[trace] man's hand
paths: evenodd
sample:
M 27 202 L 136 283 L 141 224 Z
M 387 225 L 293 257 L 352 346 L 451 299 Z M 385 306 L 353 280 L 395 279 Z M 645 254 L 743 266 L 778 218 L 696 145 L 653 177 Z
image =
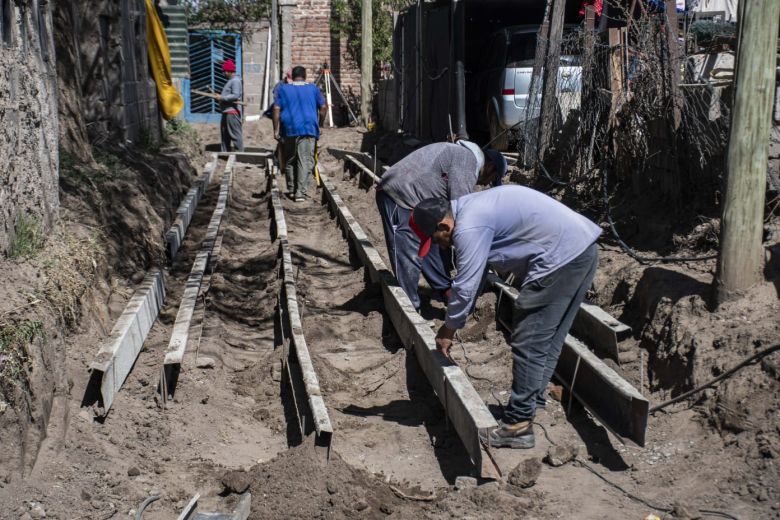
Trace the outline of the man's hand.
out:
M 437 348 L 448 360 L 453 361 L 450 355 L 450 350 L 452 346 L 452 340 L 456 331 L 443 324 L 436 335 L 436 344 Z
M 279 132 L 278 131 L 274 133 L 274 138 L 276 141 L 280 141 L 281 140 L 281 136 Z
M 222 98 L 220 94 L 215 94 L 215 98 L 217 101 L 221 101 L 221 97 Z

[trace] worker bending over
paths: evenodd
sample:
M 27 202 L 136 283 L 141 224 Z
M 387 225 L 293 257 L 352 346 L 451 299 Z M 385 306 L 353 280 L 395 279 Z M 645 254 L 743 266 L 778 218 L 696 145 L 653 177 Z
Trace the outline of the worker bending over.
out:
M 597 238 L 602 233 L 598 226 L 554 199 L 532 189 L 519 186 L 505 186 L 465 196 L 450 202 L 442 198 L 422 200 L 412 211 L 412 226 L 419 230 L 421 241 L 419 256 L 427 257 L 432 241 L 445 249 L 452 248 L 457 268 L 445 320 L 436 337 L 437 347 L 448 359 L 454 333 L 465 325 L 467 316 L 477 297 L 485 269 L 488 265 L 503 273 L 512 273 L 521 284 L 514 308 L 511 342 L 513 357 L 513 379 L 510 399 L 497 429 L 493 430 L 485 441 L 496 447 L 529 448 L 534 446 L 532 423 L 536 410 L 545 406 L 545 391 L 558 360 L 563 343 L 594 276 L 597 266 Z
M 221 92 L 215 97 L 219 102 L 221 114 L 221 150 L 224 152 L 230 152 L 233 144 L 237 151 L 243 151 L 242 122 L 242 117 L 239 104 L 243 97 L 241 80 L 236 74 L 236 67 L 234 61 L 229 59 L 224 62 L 222 67 L 227 80 Z
M 318 86 L 306 82 L 306 68 L 299 66 L 292 68 L 292 83 L 278 85 L 274 102 L 273 117 L 274 136 L 282 145 L 283 164 L 286 180 L 288 196 L 297 202 L 302 202 L 306 199 L 309 185 L 315 164 L 315 145 L 320 136 L 320 126 L 327 111 L 327 105 Z
M 412 208 L 422 200 L 429 198 L 454 200 L 473 191 L 476 184 L 487 186 L 498 186 L 507 170 L 506 159 L 497 151 L 490 149 L 483 151 L 476 144 L 466 141 L 456 143 L 434 143 L 416 150 L 394 165 L 383 174 L 377 189 L 376 202 L 382 218 L 387 248 L 393 270 L 402 288 L 418 312 L 421 304 L 418 292 L 419 277 L 421 272 L 433 290 L 445 300 L 451 283 L 449 268 L 451 262 L 448 254 L 442 254 L 437 250 L 423 259 L 416 256 L 421 241 L 408 223 Z

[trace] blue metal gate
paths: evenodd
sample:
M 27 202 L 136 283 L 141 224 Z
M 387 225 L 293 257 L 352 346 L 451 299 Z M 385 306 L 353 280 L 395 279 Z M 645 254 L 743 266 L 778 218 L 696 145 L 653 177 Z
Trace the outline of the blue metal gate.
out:
M 238 74 L 242 72 L 241 45 L 241 38 L 239 34 L 213 30 L 190 30 L 189 38 L 190 79 L 183 81 L 182 87 L 185 103 L 185 119 L 192 122 L 219 123 L 220 115 L 217 101 L 208 97 L 193 94 L 192 90 L 220 92 L 227 80 L 222 70 L 222 63 L 228 59 L 234 60 Z

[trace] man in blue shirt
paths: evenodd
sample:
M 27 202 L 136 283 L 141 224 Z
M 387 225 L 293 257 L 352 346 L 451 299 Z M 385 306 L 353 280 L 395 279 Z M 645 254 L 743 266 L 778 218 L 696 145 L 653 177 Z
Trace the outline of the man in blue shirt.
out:
M 306 198 L 310 180 L 314 166 L 314 158 L 315 144 L 320 135 L 320 125 L 327 111 L 327 105 L 318 87 L 305 81 L 307 72 L 304 67 L 298 66 L 292 69 L 293 82 L 279 85 L 274 101 L 273 116 L 274 138 L 281 141 L 288 196 L 299 202 L 303 202 Z
M 496 447 L 530 448 L 534 446 L 532 423 L 536 410 L 545 406 L 544 392 L 554 370 L 566 336 L 595 274 L 598 260 L 596 242 L 601 230 L 597 225 L 554 199 L 532 189 L 520 186 L 503 186 L 461 197 L 451 202 L 441 199 L 425 199 L 415 206 L 410 220 L 422 241 L 418 254 L 425 257 L 433 241 L 444 249 L 453 248 L 457 269 L 445 321 L 436 336 L 437 348 L 448 358 L 455 331 L 463 327 L 477 297 L 487 265 L 503 273 L 512 273 L 521 284 L 514 310 L 513 328 L 510 342 L 513 354 L 513 379 L 511 396 L 500 425 L 485 441 Z

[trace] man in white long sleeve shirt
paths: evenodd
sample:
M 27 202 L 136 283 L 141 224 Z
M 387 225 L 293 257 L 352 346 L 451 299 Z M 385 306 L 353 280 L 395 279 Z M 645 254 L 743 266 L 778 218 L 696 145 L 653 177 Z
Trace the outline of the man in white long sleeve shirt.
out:
M 597 263 L 596 241 L 601 232 L 598 226 L 554 199 L 532 189 L 519 186 L 504 186 L 464 196 L 451 202 L 441 199 L 424 199 L 413 210 L 410 223 L 421 238 L 420 256 L 426 255 L 432 243 L 454 250 L 457 270 L 445 320 L 436 337 L 437 348 L 448 358 L 455 331 L 463 327 L 476 299 L 487 265 L 501 272 L 513 273 L 521 285 L 514 311 L 513 328 L 510 341 L 513 353 L 513 379 L 511 396 L 500 425 L 485 441 L 496 447 L 530 448 L 534 446 L 532 423 L 536 410 L 546 404 L 544 392 L 555 368 L 565 338 L 595 274 Z

